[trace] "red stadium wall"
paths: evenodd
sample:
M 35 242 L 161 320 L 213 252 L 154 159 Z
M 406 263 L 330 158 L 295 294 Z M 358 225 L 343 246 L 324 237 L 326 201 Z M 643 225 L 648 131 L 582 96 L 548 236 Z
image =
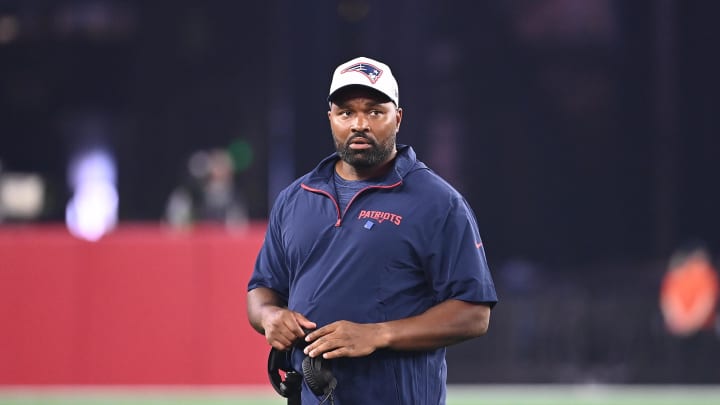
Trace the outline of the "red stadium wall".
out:
M 0 227 L 0 384 L 267 384 L 265 366 L 268 348 L 263 337 L 250 328 L 246 317 L 245 294 L 247 281 L 264 235 L 265 225 L 259 224 L 233 234 L 210 226 L 189 231 L 172 231 L 159 226 L 125 225 L 95 244 L 73 238 L 61 227 Z

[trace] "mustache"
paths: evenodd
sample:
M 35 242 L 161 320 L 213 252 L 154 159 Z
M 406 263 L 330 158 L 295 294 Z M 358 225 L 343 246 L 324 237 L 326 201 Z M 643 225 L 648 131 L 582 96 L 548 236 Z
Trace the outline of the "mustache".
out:
M 378 146 L 377 145 L 376 141 L 363 132 L 357 132 L 348 138 L 345 144 L 347 146 L 349 146 L 354 140 L 358 139 L 362 139 L 366 141 L 370 144 L 374 146 Z

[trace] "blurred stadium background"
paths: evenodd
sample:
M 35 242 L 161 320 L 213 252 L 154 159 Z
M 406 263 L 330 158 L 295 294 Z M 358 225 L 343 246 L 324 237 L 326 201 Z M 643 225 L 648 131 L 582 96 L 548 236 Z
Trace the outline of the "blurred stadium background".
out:
M 449 348 L 449 404 L 720 404 L 720 331 L 717 271 L 720 226 L 717 158 L 720 154 L 718 24 L 719 2 L 667 0 L 509 0 L 503 1 L 349 0 L 238 2 L 145 2 L 137 0 L 0 0 L 0 404 L 170 404 L 283 403 L 270 389 L 263 371 L 266 351 L 262 337 L 251 331 L 244 314 L 244 287 L 262 237 L 269 208 L 280 189 L 333 150 L 324 110 L 331 72 L 337 64 L 360 54 L 388 62 L 399 81 L 405 117 L 399 141 L 413 145 L 422 159 L 464 193 L 477 214 L 500 297 L 487 336 Z

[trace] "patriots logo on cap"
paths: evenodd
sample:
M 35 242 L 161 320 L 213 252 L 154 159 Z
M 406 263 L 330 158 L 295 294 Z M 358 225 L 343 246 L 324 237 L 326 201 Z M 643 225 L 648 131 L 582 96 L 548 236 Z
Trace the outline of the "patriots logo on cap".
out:
M 382 74 L 383 72 L 382 70 L 370 64 L 366 63 L 356 63 L 344 69 L 341 73 L 342 74 L 349 72 L 356 72 L 364 74 L 368 78 L 372 84 L 375 84 Z

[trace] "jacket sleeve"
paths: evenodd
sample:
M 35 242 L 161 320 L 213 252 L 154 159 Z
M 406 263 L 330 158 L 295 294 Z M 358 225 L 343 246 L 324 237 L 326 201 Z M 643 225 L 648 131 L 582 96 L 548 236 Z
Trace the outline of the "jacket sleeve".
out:
M 431 246 L 432 254 L 427 271 L 437 302 L 454 299 L 470 302 L 483 303 L 494 306 L 497 301 L 497 296 L 475 217 L 471 209 L 462 197 L 457 197 L 451 201 L 450 207 L 441 230 L 435 234 Z
M 254 269 L 248 284 L 248 291 L 260 287 L 265 287 L 274 290 L 286 303 L 289 295 L 289 271 L 286 264 L 285 257 L 285 252 L 282 233 L 282 207 L 283 195 L 281 194 L 272 208 L 263 244 L 257 257 Z

